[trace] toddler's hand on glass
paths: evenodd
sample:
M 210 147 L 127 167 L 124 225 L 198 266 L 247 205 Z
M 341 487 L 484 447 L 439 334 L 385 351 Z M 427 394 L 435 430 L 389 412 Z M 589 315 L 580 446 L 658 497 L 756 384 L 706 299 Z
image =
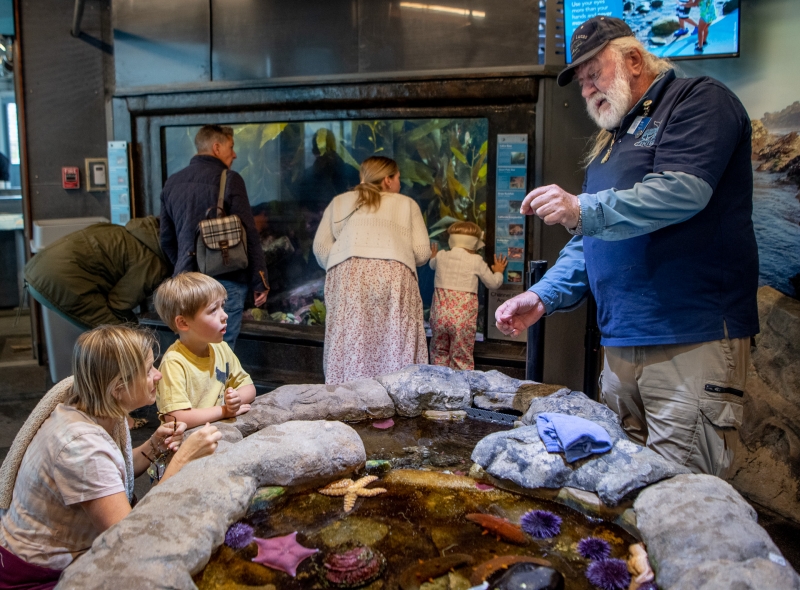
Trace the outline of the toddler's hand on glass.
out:
M 431 242 L 431 259 L 435 258 L 438 252 L 438 246 L 436 242 Z
M 503 272 L 507 265 L 507 257 L 500 255 L 494 254 L 494 263 L 491 268 L 493 272 Z

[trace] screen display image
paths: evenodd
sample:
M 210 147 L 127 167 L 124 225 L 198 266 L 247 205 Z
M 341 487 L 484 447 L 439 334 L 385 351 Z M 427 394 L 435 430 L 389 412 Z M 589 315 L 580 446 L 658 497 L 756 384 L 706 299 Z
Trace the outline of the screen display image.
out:
M 604 15 L 621 18 L 627 22 L 640 42 L 650 51 L 658 56 L 673 59 L 732 56 L 739 55 L 740 17 L 739 0 L 565 0 L 566 55 L 568 63 L 572 60 L 570 43 L 573 32 L 582 23 L 593 16 Z M 708 29 L 706 44 L 698 48 L 698 28 L 706 25 Z

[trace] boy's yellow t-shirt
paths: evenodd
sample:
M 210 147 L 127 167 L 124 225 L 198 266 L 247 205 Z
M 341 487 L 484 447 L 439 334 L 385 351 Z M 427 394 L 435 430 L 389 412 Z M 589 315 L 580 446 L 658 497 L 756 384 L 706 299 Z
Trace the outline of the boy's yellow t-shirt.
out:
M 179 410 L 205 408 L 222 405 L 227 387 L 236 388 L 253 383 L 248 373 L 243 370 L 238 359 L 227 343 L 210 343 L 208 357 L 197 357 L 178 340 L 168 348 L 164 355 L 159 369 L 163 376 L 157 387 L 157 396 L 156 401 L 159 412 L 164 413 Z

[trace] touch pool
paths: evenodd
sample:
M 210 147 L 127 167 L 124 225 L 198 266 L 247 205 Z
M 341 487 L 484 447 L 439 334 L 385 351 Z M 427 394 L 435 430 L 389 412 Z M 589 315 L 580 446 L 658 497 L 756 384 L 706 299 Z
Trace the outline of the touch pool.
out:
M 586 586 L 584 572 L 626 574 L 624 561 L 604 557 L 622 556 L 631 537 L 608 522 L 618 524 L 646 545 L 647 555 L 638 554 L 637 563 L 652 566 L 660 590 L 800 589 L 800 579 L 758 522 L 756 512 L 727 482 L 713 476 L 689 474 L 685 468 L 627 440 L 612 411 L 577 391 L 516 380 L 497 372 L 459 371 L 427 365 L 412 365 L 392 374 L 338 385 L 287 385 L 256 398 L 249 413 L 218 425 L 224 437 L 214 455 L 191 462 L 175 476 L 151 489 L 127 517 L 98 537 L 89 551 L 63 571 L 58 590 L 133 588 L 193 589 L 198 587 L 277 589 L 319 584 L 313 572 L 321 560 L 348 577 L 381 570 L 373 588 L 422 586 L 464 588 L 483 559 L 523 553 L 547 561 L 566 576 L 567 588 Z M 602 426 L 612 439 L 611 451 L 569 463 L 544 447 L 534 424 L 542 411 L 581 417 Z M 269 550 L 260 557 L 270 559 L 287 547 L 279 533 L 297 533 L 298 551 L 315 553 L 298 564 L 298 580 L 251 562 L 249 540 L 237 552 L 223 546 L 230 526 L 244 521 L 253 525 Z M 534 521 L 522 514 L 535 506 L 563 519 L 551 540 L 529 540 L 524 546 L 497 539 L 498 533 L 514 539 L 516 522 L 502 523 L 483 534 L 487 517 Z M 343 496 L 327 497 L 316 492 L 335 481 L 362 476 L 365 470 L 380 476 L 378 481 L 364 483 L 363 489 L 386 488 L 386 494 L 356 498 L 351 514 L 345 515 Z M 455 417 L 470 408 L 516 413 L 518 419 L 510 430 L 474 423 L 429 422 L 418 417 L 433 411 L 437 417 Z M 594 534 L 591 565 L 577 557 L 575 543 L 583 534 Z M 362 546 L 349 545 L 331 557 L 331 549 L 358 538 Z M 448 567 L 439 573 L 408 568 Z M 537 563 L 525 565 L 526 571 L 546 569 Z M 577 513 L 545 501 L 553 500 L 576 509 Z M 387 432 L 377 428 L 394 422 Z
M 467 589 L 487 579 L 494 582 L 520 556 L 540 559 L 538 565 L 549 565 L 568 580 L 567 587 L 579 590 L 593 588 L 584 575 L 590 560 L 581 557 L 577 550 L 578 541 L 589 536 L 604 539 L 611 545 L 611 557 L 626 558 L 633 537 L 616 525 L 590 518 L 561 505 L 494 488 L 469 477 L 445 472 L 469 467 L 472 448 L 483 436 L 500 429 L 495 425 L 469 420 L 438 422 L 420 418 L 394 420 L 395 425 L 386 430 L 378 430 L 365 423 L 353 424 L 365 444 L 369 468 L 377 473 L 393 463 L 427 470 L 393 469 L 367 488 L 386 487 L 386 493 L 357 499 L 354 509 L 345 513 L 342 498 L 325 496 L 315 491 L 296 491 L 280 488 L 266 489 L 256 496 L 255 507 L 242 522 L 252 525 L 257 538 L 279 537 L 297 531 L 297 542 L 320 551 L 299 564 L 296 577 L 251 561 L 258 552 L 254 542 L 239 550 L 224 545 L 213 555 L 207 567 L 194 578 L 200 590 L 229 590 L 270 586 L 288 590 L 363 586 L 372 590 L 384 588 L 438 588 Z M 468 514 L 487 514 L 519 523 L 522 515 L 531 510 L 547 510 L 562 518 L 559 535 L 543 540 L 524 535 L 524 545 L 514 543 L 466 518 Z M 385 557 L 386 567 L 375 581 L 370 581 L 372 571 L 338 585 L 326 578 L 325 560 L 353 549 L 358 544 Z M 528 589 L 557 587 L 528 585 Z

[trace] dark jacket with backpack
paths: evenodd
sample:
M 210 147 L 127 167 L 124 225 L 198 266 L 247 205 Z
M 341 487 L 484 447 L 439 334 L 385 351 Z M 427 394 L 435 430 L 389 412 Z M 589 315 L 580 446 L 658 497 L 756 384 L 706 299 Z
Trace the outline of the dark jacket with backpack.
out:
M 197 271 L 195 254 L 198 223 L 207 218 L 210 209 L 213 218 L 218 198 L 221 174 L 227 168 L 222 161 L 212 155 L 195 155 L 188 166 L 169 177 L 164 186 L 161 196 L 161 246 L 166 256 L 174 266 L 174 274 Z M 267 271 L 259 235 L 256 229 L 244 181 L 238 173 L 228 170 L 224 201 L 225 215 L 238 215 L 245 229 L 249 264 L 246 269 L 215 276 L 219 280 L 226 280 L 248 285 L 255 294 L 268 290 Z

